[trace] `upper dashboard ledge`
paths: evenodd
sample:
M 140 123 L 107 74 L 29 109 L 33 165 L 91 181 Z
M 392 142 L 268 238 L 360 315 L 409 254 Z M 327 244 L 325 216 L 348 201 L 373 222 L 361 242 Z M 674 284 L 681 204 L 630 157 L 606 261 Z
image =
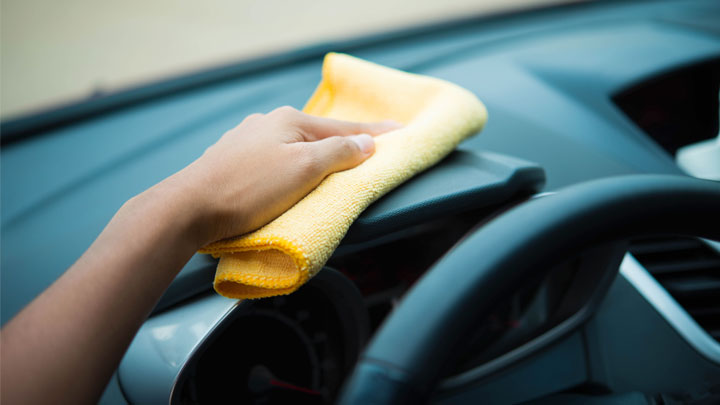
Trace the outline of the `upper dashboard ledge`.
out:
M 386 234 L 420 224 L 433 219 L 461 213 L 475 209 L 490 207 L 507 201 L 517 195 L 526 195 L 539 191 L 545 183 L 545 172 L 539 165 L 514 157 L 488 152 L 473 152 L 466 150 L 456 150 L 436 166 L 420 174 L 397 188 L 370 206 L 354 223 L 343 240 L 342 244 L 365 242 Z

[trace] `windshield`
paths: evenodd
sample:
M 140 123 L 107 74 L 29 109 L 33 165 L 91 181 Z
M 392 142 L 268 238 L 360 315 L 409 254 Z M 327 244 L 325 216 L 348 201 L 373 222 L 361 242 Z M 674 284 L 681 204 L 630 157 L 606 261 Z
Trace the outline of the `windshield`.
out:
M 95 95 L 104 94 L 196 71 L 314 44 L 473 16 L 514 10 L 561 2 L 557 0 L 455 0 L 437 1 L 421 0 L 340 2 L 329 0 L 302 2 L 278 0 L 219 0 L 210 3 L 184 0 L 101 2 L 86 0 L 2 0 L 1 117 L 5 120 L 79 101 Z

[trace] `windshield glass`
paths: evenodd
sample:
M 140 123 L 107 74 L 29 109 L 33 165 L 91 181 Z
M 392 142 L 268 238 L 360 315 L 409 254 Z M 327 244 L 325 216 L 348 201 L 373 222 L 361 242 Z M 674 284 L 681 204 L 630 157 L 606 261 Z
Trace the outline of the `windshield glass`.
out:
M 472 16 L 519 9 L 560 2 L 556 0 L 447 0 L 443 2 L 424 0 L 337 2 L 333 0 L 302 2 L 278 0 L 220 0 L 212 2 L 173 0 L 102 2 L 87 0 L 2 0 L 1 111 L 3 120 L 82 100 L 95 95 L 111 92 L 199 70 L 292 49 L 302 46 Z

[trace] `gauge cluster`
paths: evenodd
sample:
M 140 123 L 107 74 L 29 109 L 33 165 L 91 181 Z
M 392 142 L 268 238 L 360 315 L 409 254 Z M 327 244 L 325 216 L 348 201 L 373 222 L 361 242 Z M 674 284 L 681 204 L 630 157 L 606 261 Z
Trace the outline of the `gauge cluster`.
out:
M 231 397 L 243 403 L 329 403 L 337 395 L 344 378 L 354 364 L 369 335 L 367 314 L 362 297 L 353 284 L 341 274 L 331 269 L 324 269 L 318 276 L 294 294 L 244 302 L 234 308 L 212 332 L 194 354 L 178 377 L 172 403 L 220 403 Z

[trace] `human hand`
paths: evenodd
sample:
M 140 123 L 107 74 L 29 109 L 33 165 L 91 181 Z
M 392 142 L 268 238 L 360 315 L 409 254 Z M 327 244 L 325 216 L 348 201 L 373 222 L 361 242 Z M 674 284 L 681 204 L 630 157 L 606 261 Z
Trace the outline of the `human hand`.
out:
M 254 114 L 226 133 L 197 160 L 182 170 L 126 202 L 83 256 L 60 278 L 3 328 L 2 359 L 2 402 L 45 403 L 61 397 L 69 403 L 96 403 L 133 336 L 163 292 L 183 266 L 198 249 L 213 241 L 249 232 L 272 220 L 293 205 L 331 173 L 356 166 L 373 154 L 374 146 L 373 135 L 398 128 L 400 124 L 390 121 L 375 123 L 353 123 L 310 116 L 288 107 L 282 107 L 268 114 Z M 42 337 L 52 333 L 51 343 Z
M 271 221 L 288 209 L 314 188 L 329 174 L 355 167 L 374 153 L 374 140 L 370 137 L 398 128 L 402 125 L 391 120 L 375 123 L 355 123 L 311 116 L 289 107 L 281 107 L 267 114 L 252 114 L 236 127 L 226 133 L 198 159 L 186 168 L 161 183 L 156 187 L 170 187 L 181 191 L 182 198 L 188 205 L 186 213 L 196 219 L 193 229 L 199 248 L 213 241 L 249 232 Z

